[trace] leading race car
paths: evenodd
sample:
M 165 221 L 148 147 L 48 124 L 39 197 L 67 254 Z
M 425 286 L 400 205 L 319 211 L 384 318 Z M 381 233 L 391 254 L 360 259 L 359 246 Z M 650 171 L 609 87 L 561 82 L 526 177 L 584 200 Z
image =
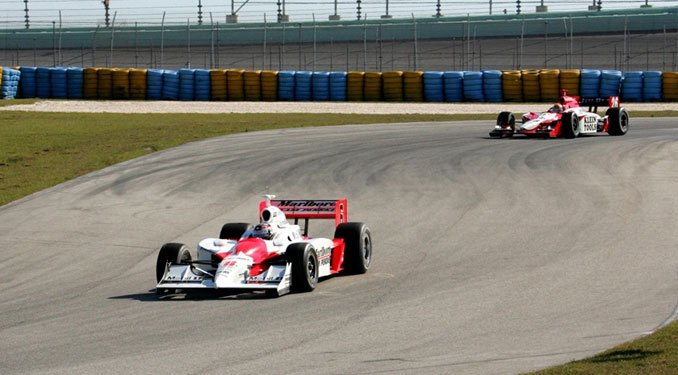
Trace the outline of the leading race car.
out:
M 573 138 L 586 134 L 606 133 L 617 136 L 626 134 L 629 126 L 629 116 L 627 111 L 619 105 L 619 98 L 613 95 L 607 99 L 602 98 L 581 100 L 576 96 L 568 96 L 564 89 L 560 98 L 547 112 L 540 113 L 536 112 L 525 113 L 522 117 L 522 123 L 517 129 L 515 115 L 510 112 L 501 112 L 498 117 L 496 127 L 488 134 L 494 138 L 504 138 L 511 137 L 515 134 L 521 134 L 531 137 L 554 138 L 558 137 Z M 598 106 L 607 104 L 608 108 L 604 117 L 597 114 Z M 579 105 L 589 105 L 588 111 Z
M 363 223 L 347 221 L 347 200 L 271 200 L 276 196 L 266 195 L 259 207 L 260 223 L 255 226 L 248 223 L 230 223 L 223 225 L 219 238 L 206 238 L 197 245 L 197 260 L 193 259 L 187 247 L 179 243 L 170 243 L 163 245 L 159 252 L 156 264 L 157 294 L 167 294 L 182 291 L 218 289 L 236 292 L 262 291 L 271 296 L 278 296 L 292 292 L 308 292 L 314 290 L 319 279 L 340 273 L 361 274 L 367 271 L 371 263 L 372 245 L 370 229 Z M 334 219 L 335 232 L 333 238 L 310 238 L 308 232 L 310 219 Z M 299 224 L 300 219 L 304 220 L 303 231 Z M 294 225 L 288 222 L 287 218 L 294 219 Z

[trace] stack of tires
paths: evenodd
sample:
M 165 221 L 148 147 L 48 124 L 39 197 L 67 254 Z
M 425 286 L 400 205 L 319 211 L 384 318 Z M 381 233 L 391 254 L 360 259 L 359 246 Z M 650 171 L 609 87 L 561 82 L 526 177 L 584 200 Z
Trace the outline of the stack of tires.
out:
M 0 68 L 0 96 L 4 99 L 15 99 L 17 96 L 21 74 L 20 70 L 13 69 L 9 68 Z
M 503 98 L 505 101 L 520 102 L 523 100 L 522 91 L 522 74 L 520 70 L 507 70 L 502 72 L 502 76 Z
M 102 68 L 97 71 L 97 98 L 103 100 L 110 100 L 113 96 L 113 69 L 107 68 Z
M 560 74 L 560 70 L 554 69 L 544 69 L 539 72 L 540 93 L 542 101 L 553 102 L 557 100 L 560 96 L 560 83 L 559 78 Z
M 147 80 L 146 93 L 147 99 L 152 100 L 161 100 L 163 96 L 163 70 L 157 69 L 149 69 L 146 76 Z
M 347 101 L 347 72 L 330 72 L 330 101 Z
M 83 97 L 86 99 L 98 99 L 98 68 L 91 67 L 83 69 L 83 81 L 84 79 L 83 88 Z
M 485 101 L 490 102 L 500 102 L 503 100 L 502 83 L 502 72 L 497 70 L 483 70 L 483 89 Z
M 261 70 L 248 71 L 243 72 L 244 91 L 245 95 L 245 100 L 250 101 L 261 101 Z
M 445 102 L 460 102 L 464 100 L 464 73 L 459 71 L 448 71 L 443 74 L 444 86 Z
M 312 100 L 312 81 L 313 73 L 308 71 L 297 71 L 295 74 L 295 89 L 294 93 L 296 101 L 308 101 Z
M 313 72 L 312 81 L 312 85 L 313 101 L 328 101 L 330 97 L 330 72 Z
M 179 75 L 178 71 L 172 70 L 163 70 L 162 95 L 162 100 L 177 100 L 179 97 L 179 83 L 180 85 Z
M 382 100 L 382 72 L 366 72 L 364 78 L 364 100 L 367 101 L 374 101 L 374 102 Z
M 643 71 L 643 98 L 645 102 L 653 102 L 662 100 L 662 71 Z
M 83 99 L 83 93 L 84 77 L 83 68 L 76 67 L 72 67 L 67 69 L 67 95 L 68 99 Z
M 539 70 L 522 70 L 521 73 L 523 88 L 523 100 L 530 102 L 537 102 L 541 101 L 541 88 L 539 80 L 539 76 L 540 74 Z
M 209 101 L 211 97 L 211 81 L 210 74 L 209 70 L 203 69 L 196 69 L 194 75 L 194 85 L 195 83 L 194 99 L 197 101 Z
M 244 70 L 236 69 L 228 69 L 227 72 L 227 80 L 228 100 L 233 101 L 242 101 L 245 99 L 244 86 L 244 77 L 243 79 Z
M 633 71 L 631 72 L 625 72 L 623 76 L 622 83 L 621 97 L 624 102 L 639 102 L 643 100 L 642 88 L 643 84 L 643 71 Z
M 390 102 L 402 102 L 404 98 L 403 87 L 403 71 L 391 71 L 389 72 L 385 72 L 382 74 L 383 86 L 383 97 L 385 101 Z
M 228 100 L 227 89 L 227 71 L 223 69 L 210 70 L 210 76 L 211 98 L 214 101 L 224 101 Z
M 38 67 L 36 70 L 36 97 L 44 99 L 47 99 L 51 97 L 50 70 L 50 69 L 45 67 Z
M 295 101 L 295 71 L 280 71 L 278 74 L 278 100 L 283 101 Z
M 145 69 L 129 69 L 129 83 L 130 81 L 129 95 L 130 99 L 137 100 L 142 100 L 146 99 L 148 83 L 147 80 L 148 71 Z
M 408 102 L 422 102 L 424 98 L 423 72 L 419 71 L 411 71 L 403 73 L 403 88 L 404 100 Z
M 581 69 L 580 92 L 580 96 L 583 98 L 600 98 L 600 80 L 601 74 L 600 70 Z
M 352 71 L 347 73 L 347 101 L 364 101 L 364 80 L 365 72 Z
M 444 72 L 429 71 L 424 73 L 423 77 L 424 93 L 424 100 L 427 102 L 444 102 Z
M 66 68 L 60 67 L 54 67 L 49 69 L 50 73 L 50 97 L 57 99 L 66 99 L 68 95 L 67 76 L 67 72 Z
M 36 98 L 36 67 L 21 67 L 20 70 L 21 74 L 20 78 L 20 84 L 21 96 L 24 98 Z
M 663 96 L 663 100 L 668 101 L 678 101 L 678 72 L 665 72 L 663 75 L 663 80 L 662 82 L 663 86 L 663 90 L 662 92 Z M 22 78 L 23 81 L 23 75 Z
M 568 69 L 566 70 L 561 70 L 559 77 L 559 85 L 561 90 L 566 90 L 566 93 L 570 96 L 580 96 L 580 78 L 581 72 L 577 69 Z
M 124 69 L 118 68 L 113 70 L 112 76 L 113 78 L 113 99 L 122 100 L 129 100 L 130 90 L 129 69 Z
M 605 98 L 612 96 L 618 96 L 620 95 L 622 76 L 622 72 L 617 70 L 601 70 L 600 89 L 600 97 Z
M 178 71 L 179 77 L 179 100 L 184 101 L 193 101 L 195 92 L 195 70 L 188 68 L 183 68 Z
M 468 101 L 477 102 L 484 102 L 485 98 L 483 92 L 483 73 L 478 71 L 465 71 L 463 77 L 464 83 L 463 85 L 464 99 Z
M 277 101 L 278 81 L 278 71 L 262 71 L 261 76 L 261 94 L 262 100 L 267 101 Z

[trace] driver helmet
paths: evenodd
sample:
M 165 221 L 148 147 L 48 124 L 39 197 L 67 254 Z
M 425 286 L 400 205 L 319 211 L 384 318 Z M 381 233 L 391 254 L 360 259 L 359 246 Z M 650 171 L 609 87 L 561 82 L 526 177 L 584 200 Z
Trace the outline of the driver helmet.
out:
M 260 238 L 265 240 L 269 240 L 272 238 L 272 234 L 271 225 L 267 224 L 260 224 L 256 225 L 252 233 L 252 237 L 256 238 Z
M 552 107 L 550 112 L 557 113 L 561 113 L 563 111 L 563 107 L 562 104 L 558 103 L 555 103 L 553 107 Z

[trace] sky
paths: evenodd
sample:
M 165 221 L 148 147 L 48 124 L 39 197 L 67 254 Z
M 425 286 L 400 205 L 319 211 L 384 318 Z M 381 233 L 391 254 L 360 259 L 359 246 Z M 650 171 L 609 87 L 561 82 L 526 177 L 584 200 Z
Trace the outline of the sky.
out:
M 164 11 L 166 14 L 165 23 L 198 23 L 198 2 L 202 4 L 203 22 L 209 23 L 211 14 L 213 22 L 224 22 L 234 3 L 241 23 L 252 22 L 275 22 L 278 8 L 278 0 L 239 0 L 235 1 L 229 0 L 110 0 L 110 20 L 115 16 L 117 25 L 144 24 L 160 24 Z M 104 7 L 101 0 L 28 0 L 29 18 L 32 28 L 51 27 L 53 21 L 59 22 L 59 10 L 64 27 L 75 26 L 90 26 L 103 25 L 105 18 Z M 386 3 L 388 2 L 388 14 L 396 18 L 409 18 L 413 15 L 418 18 L 431 17 L 436 14 L 437 0 L 420 1 L 410 0 L 361 0 L 361 18 L 375 19 L 386 13 Z M 460 1 L 441 1 L 441 12 L 443 16 L 481 15 L 502 13 L 505 8 L 508 13 L 516 14 L 516 0 Z M 285 11 L 291 22 L 310 21 L 315 17 L 317 21 L 326 21 L 329 15 L 334 14 L 335 0 L 285 0 Z M 25 24 L 25 0 L 0 0 L 0 28 L 23 28 Z M 566 5 L 564 1 L 544 0 L 544 5 L 548 6 L 550 12 L 563 11 L 585 11 L 594 0 L 570 0 Z M 337 0 L 337 13 L 344 20 L 355 20 L 357 16 L 357 0 Z M 646 0 L 617 0 L 613 1 L 602 1 L 602 9 L 639 8 Z M 678 7 L 678 0 L 648 0 L 649 4 L 655 7 Z M 522 1 L 521 7 L 522 13 L 533 13 L 540 0 Z

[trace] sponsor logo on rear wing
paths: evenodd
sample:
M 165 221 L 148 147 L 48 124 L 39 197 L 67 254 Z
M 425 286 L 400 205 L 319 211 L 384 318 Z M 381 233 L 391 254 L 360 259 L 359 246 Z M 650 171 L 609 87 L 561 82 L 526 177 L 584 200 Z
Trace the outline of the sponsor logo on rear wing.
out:
M 348 221 L 347 199 L 340 199 L 338 200 L 271 200 L 270 204 L 279 208 L 285 214 L 288 219 L 335 219 L 335 226 Z M 266 206 L 266 201 L 260 202 L 260 214 Z
M 580 105 L 585 106 L 589 106 L 589 111 L 592 111 L 591 108 L 594 108 L 593 111 L 596 111 L 599 106 L 606 106 L 606 105 L 610 108 L 615 108 L 620 106 L 619 96 L 611 96 L 608 98 L 584 98 L 580 99 Z

